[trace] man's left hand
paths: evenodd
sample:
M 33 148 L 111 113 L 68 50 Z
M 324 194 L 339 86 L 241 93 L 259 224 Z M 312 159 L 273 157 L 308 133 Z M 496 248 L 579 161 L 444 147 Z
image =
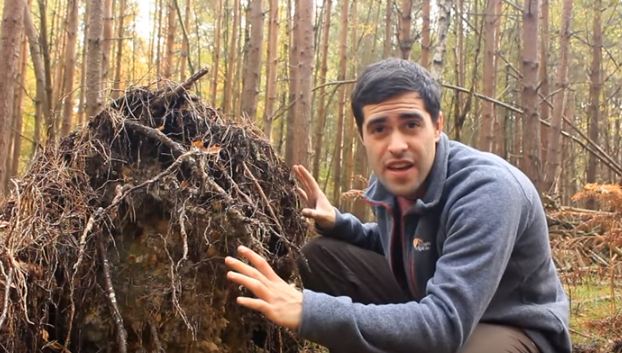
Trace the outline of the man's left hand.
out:
M 237 297 L 237 303 L 248 308 L 262 313 L 270 320 L 276 324 L 296 331 L 301 323 L 303 294 L 292 285 L 288 284 L 276 274 L 266 260 L 261 256 L 247 247 L 238 246 L 238 254 L 249 261 L 249 265 L 233 257 L 225 257 L 225 263 L 232 271 L 227 272 L 227 278 L 231 281 L 243 286 L 250 290 L 257 298 Z

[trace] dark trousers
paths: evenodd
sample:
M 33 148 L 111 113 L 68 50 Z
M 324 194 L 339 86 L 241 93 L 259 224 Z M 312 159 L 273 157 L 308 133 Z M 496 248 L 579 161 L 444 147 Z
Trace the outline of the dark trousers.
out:
M 325 237 L 317 237 L 304 246 L 302 250 L 304 256 L 299 259 L 298 264 L 304 287 L 308 289 L 329 294 L 335 296 L 348 296 L 355 302 L 366 304 L 392 304 L 406 302 L 412 300 L 397 282 L 387 263 L 386 259 L 381 255 L 341 241 Z M 476 327 L 473 333 L 459 353 L 539 353 L 538 349 L 532 340 L 526 336 L 523 331 L 515 327 L 480 323 Z

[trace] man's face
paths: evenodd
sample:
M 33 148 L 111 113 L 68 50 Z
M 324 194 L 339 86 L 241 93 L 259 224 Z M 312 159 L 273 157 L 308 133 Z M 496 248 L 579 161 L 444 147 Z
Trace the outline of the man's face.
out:
M 362 129 L 362 138 L 367 154 L 368 160 L 375 174 L 383 185 L 392 193 L 396 195 L 413 199 L 422 197 L 425 191 L 422 186 L 430 172 L 435 157 L 436 143 L 439 139 L 442 131 L 443 117 L 441 112 L 436 123 L 432 122 L 431 115 L 426 111 L 424 102 L 417 92 L 408 92 L 379 103 L 366 105 L 362 108 L 364 119 Z

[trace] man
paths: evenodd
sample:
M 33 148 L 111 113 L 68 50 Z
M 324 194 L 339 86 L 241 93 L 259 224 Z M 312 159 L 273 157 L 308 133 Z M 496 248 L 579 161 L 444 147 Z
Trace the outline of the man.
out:
M 249 260 L 251 266 L 231 257 L 226 258 L 229 279 L 249 289 L 257 298 L 238 297 L 239 304 L 260 312 L 275 323 L 298 331 L 301 336 L 325 346 L 335 352 L 372 352 L 499 353 L 503 352 L 548 353 L 571 352 L 568 328 L 568 303 L 552 261 L 545 216 L 537 191 L 525 175 L 502 159 L 449 140 L 442 131 L 443 117 L 440 107 L 440 88 L 425 69 L 414 63 L 397 59 L 387 59 L 371 65 L 360 76 L 352 94 L 352 107 L 369 163 L 375 173 L 365 194 L 373 208 L 378 223 L 363 224 L 350 214 L 343 214 L 333 208 L 311 175 L 301 166 L 295 166 L 294 171 L 301 185 L 301 193 L 308 203 L 302 214 L 313 220 L 322 236 L 311 241 L 303 250 L 305 258 L 301 265 L 301 273 L 306 289 L 302 292 L 287 284 L 274 273 L 266 261 L 248 248 L 239 247 L 239 255 Z

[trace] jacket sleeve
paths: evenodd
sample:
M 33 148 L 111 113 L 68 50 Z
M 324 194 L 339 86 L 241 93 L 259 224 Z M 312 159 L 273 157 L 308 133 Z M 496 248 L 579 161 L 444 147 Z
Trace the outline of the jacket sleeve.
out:
M 347 297 L 332 297 L 325 294 L 305 290 L 303 298 L 303 318 L 299 329 L 302 336 L 338 352 L 369 352 L 414 353 L 421 352 L 454 353 L 464 344 L 483 315 L 497 289 L 511 255 L 516 237 L 529 221 L 531 202 L 515 180 L 499 182 L 499 176 L 495 177 L 483 175 L 469 175 L 477 181 L 468 184 L 469 189 L 456 193 L 447 200 L 441 220 L 441 227 L 446 236 L 434 275 L 427 283 L 425 297 L 419 302 L 384 305 L 365 305 L 354 303 Z
M 322 235 L 345 241 L 352 244 L 378 253 L 383 254 L 383 251 L 377 223 L 363 223 L 356 217 L 349 213 L 342 213 L 335 207 L 336 221 L 335 226 L 329 231 L 316 228 L 318 232 Z

